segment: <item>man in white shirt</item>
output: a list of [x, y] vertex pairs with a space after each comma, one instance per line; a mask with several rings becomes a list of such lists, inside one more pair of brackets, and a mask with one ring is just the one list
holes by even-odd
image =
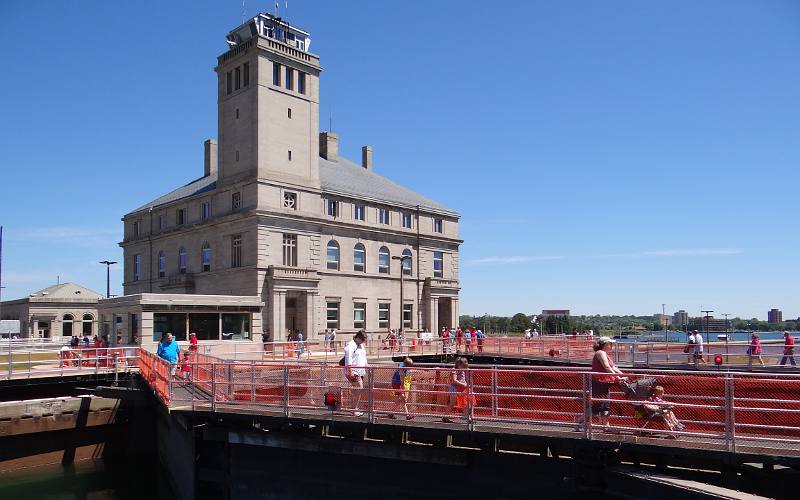
[[706, 364], [703, 354], [703, 335], [694, 330], [694, 363], [697, 367], [698, 361], [704, 364]]
[[358, 409], [360, 404], [364, 386], [363, 379], [366, 374], [367, 359], [366, 350], [362, 344], [366, 341], [366, 336], [363, 331], [359, 331], [347, 345], [344, 350], [344, 357], [345, 375], [351, 385], [351, 399], [353, 402], [353, 416], [363, 416], [363, 413]]

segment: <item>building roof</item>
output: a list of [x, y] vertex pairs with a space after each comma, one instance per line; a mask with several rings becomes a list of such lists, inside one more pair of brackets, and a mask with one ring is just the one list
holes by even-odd
[[[444, 213], [448, 215], [457, 216], [457, 212], [396, 183], [341, 156], [338, 163], [319, 157], [319, 173], [322, 192], [366, 199], [413, 208], [418, 206], [425, 210]], [[199, 194], [211, 191], [216, 188], [216, 174], [197, 179], [132, 211], [134, 213], [170, 203]]]
[[54, 285], [30, 294], [29, 297], [34, 298], [39, 297], [53, 299], [98, 299], [103, 298], [103, 295], [75, 283], [66, 283]]
[[411, 207], [419, 206], [427, 210], [446, 213], [454, 216], [458, 215], [455, 211], [396, 183], [343, 157], [339, 157], [339, 161], [335, 163], [320, 157], [319, 172], [322, 191], [327, 193], [344, 195]]

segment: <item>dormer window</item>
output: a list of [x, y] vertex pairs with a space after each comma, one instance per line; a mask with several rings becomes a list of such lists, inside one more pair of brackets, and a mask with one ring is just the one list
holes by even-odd
[[284, 208], [292, 209], [293, 210], [297, 210], [297, 194], [292, 192], [284, 192], [284, 197], [283, 204]]

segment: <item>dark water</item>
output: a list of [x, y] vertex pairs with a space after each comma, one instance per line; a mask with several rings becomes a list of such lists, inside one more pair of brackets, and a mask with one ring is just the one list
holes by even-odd
[[0, 474], [0, 499], [29, 500], [134, 500], [164, 498], [171, 498], [170, 494], [165, 494], [165, 486], [161, 480], [157, 467], [145, 471], [140, 467], [119, 465], [107, 466], [100, 460], [87, 460], [76, 463], [72, 468], [65, 468], [60, 465], [46, 465]]

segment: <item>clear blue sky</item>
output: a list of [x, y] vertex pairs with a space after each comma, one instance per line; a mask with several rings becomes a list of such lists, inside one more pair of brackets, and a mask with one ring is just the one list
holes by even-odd
[[[613, 313], [647, 314], [684, 308], [694, 315], [703, 307], [744, 317], [765, 318], [769, 307], [782, 308], [787, 319], [800, 316], [797, 218], [800, 142], [800, 1], [694, 1], [368, 2], [290, 1], [288, 19], [312, 33], [312, 51], [322, 56], [321, 124], [331, 113], [344, 155], [358, 160], [361, 145], [373, 144], [377, 171], [459, 211], [462, 217], [461, 313], [533, 313], [545, 308], [568, 308], [578, 314]], [[217, 134], [214, 58], [225, 50], [224, 35], [241, 22], [241, 1], [43, 2], [28, 0], [0, 2], [0, 45], [3, 49], [0, 224], [5, 226], [3, 298], [16, 298], [55, 282], [57, 276], [103, 291], [106, 271], [96, 261], [121, 258], [122, 214], [202, 174], [202, 141]], [[247, 16], [275, 8], [273, 2], [247, 1]], [[112, 293], [121, 293], [121, 270], [112, 272]]]

